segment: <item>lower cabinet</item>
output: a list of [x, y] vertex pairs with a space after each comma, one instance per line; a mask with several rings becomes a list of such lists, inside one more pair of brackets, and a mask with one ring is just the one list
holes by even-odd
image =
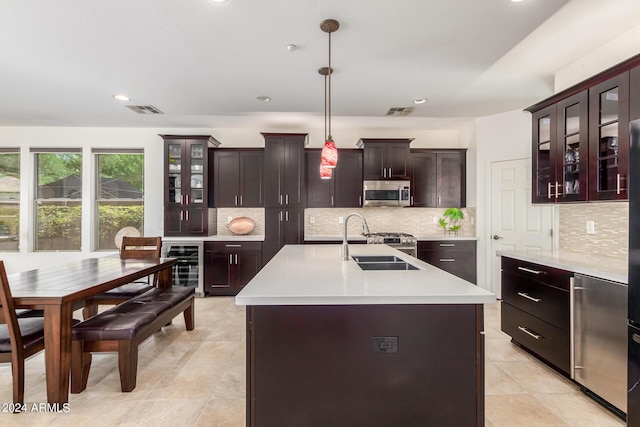
[[513, 342], [525, 348], [564, 373], [570, 376], [570, 280], [573, 273], [555, 268], [510, 258], [502, 257], [502, 285], [501, 330], [511, 336]]
[[291, 209], [287, 208], [265, 208], [265, 239], [263, 249], [263, 261], [266, 265], [285, 244], [304, 244], [304, 209], [296, 208]]
[[262, 268], [262, 242], [224, 241], [220, 242], [204, 242], [204, 292], [209, 295], [236, 295], [256, 274]]
[[165, 236], [205, 236], [209, 235], [209, 220], [207, 208], [184, 208], [166, 207], [164, 211]]
[[475, 284], [477, 283], [476, 260], [476, 240], [445, 240], [441, 241], [418, 241], [418, 258], [456, 276]]

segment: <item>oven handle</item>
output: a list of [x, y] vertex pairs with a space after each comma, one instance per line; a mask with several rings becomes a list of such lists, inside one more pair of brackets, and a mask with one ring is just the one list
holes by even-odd
[[400, 205], [402, 201], [402, 186], [398, 186], [398, 205]]

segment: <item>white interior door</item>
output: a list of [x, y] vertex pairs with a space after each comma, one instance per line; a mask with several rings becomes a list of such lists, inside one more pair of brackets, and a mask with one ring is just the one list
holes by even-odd
[[492, 185], [490, 214], [491, 218], [491, 244], [490, 253], [492, 266], [491, 281], [492, 291], [501, 299], [500, 260], [495, 254], [497, 250], [514, 250], [531, 251], [551, 250], [553, 246], [552, 226], [553, 228], [553, 210], [552, 206], [536, 205], [531, 204], [531, 159], [519, 159], [515, 160], [493, 162], [491, 169], [491, 181]]

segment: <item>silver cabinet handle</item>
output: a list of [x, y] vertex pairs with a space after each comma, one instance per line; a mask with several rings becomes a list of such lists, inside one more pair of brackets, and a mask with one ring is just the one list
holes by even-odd
[[240, 199], [240, 204], [242, 207], [243, 203], [243, 197], [241, 194]]
[[242, 245], [240, 244], [225, 244], [225, 247], [242, 247]]
[[359, 196], [359, 205], [362, 206], [362, 196]]
[[287, 193], [285, 196], [285, 205], [288, 205], [289, 203], [289, 197]]
[[234, 203], [237, 207], [238, 203], [238, 197], [236, 194]]
[[455, 247], [455, 244], [451, 243], [440, 243], [439, 246], [442, 247]]
[[279, 213], [279, 219], [281, 223], [283, 220], [283, 213], [281, 210]]
[[411, 203], [410, 201], [411, 205], [414, 205], [414, 196], [411, 196]]
[[618, 196], [621, 192], [621, 175], [618, 173], [616, 176], [616, 194], [618, 194]]
[[289, 216], [288, 211], [285, 211], [285, 221], [289, 222], [287, 221], [289, 221]]
[[391, 177], [392, 177], [392, 168], [389, 168], [389, 171], [388, 176]]
[[190, 202], [190, 197], [187, 193], [187, 195], [185, 195], [186, 204], [188, 205]]
[[549, 182], [548, 185], [548, 199], [551, 199], [551, 182]]
[[448, 258], [444, 259], [439, 259], [440, 262], [455, 262], [455, 259], [453, 258]]
[[282, 205], [283, 203], [283, 196], [284, 195], [280, 194], [280, 199], [279, 204]]
[[537, 340], [541, 339], [541, 335], [536, 334], [530, 331], [526, 328], [521, 326], [518, 326], [518, 329], [532, 337]]
[[439, 194], [437, 197], [437, 205], [440, 206], [441, 204], [441, 197]]
[[234, 259], [236, 266], [238, 263], [238, 255], [236, 254], [234, 254]]
[[188, 210], [186, 211], [185, 212], [185, 220], [188, 221], [189, 221], [190, 217], [190, 214]]
[[383, 177], [386, 178], [386, 168], [383, 168]]
[[181, 210], [180, 213], [180, 221], [183, 221], [184, 219], [184, 211]]
[[334, 196], [331, 196], [331, 206], [334, 206]]
[[525, 267], [520, 267], [519, 265], [518, 269], [529, 273], [536, 274], [536, 275], [539, 274], [543, 273], [543, 271], [539, 271], [530, 269]]
[[632, 337], [633, 341], [637, 343], [640, 343], [640, 336], [637, 334], [633, 334]]
[[229, 254], [229, 265], [232, 265], [233, 263], [233, 254]]
[[526, 293], [522, 292], [518, 292], [517, 294], [522, 297], [537, 303], [543, 300], [541, 299], [532, 297]]
[[559, 193], [558, 188], [560, 185], [556, 180], [555, 187], [555, 191], [556, 189], [555, 196], [556, 199], [559, 198], [557, 197], [562, 195], [562, 193]]

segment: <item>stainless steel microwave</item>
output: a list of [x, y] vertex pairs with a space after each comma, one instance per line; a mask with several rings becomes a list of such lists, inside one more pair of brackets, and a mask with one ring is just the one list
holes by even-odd
[[384, 206], [397, 207], [410, 206], [410, 181], [396, 181], [372, 180], [363, 182], [363, 188], [364, 200], [363, 207], [369, 207]]

